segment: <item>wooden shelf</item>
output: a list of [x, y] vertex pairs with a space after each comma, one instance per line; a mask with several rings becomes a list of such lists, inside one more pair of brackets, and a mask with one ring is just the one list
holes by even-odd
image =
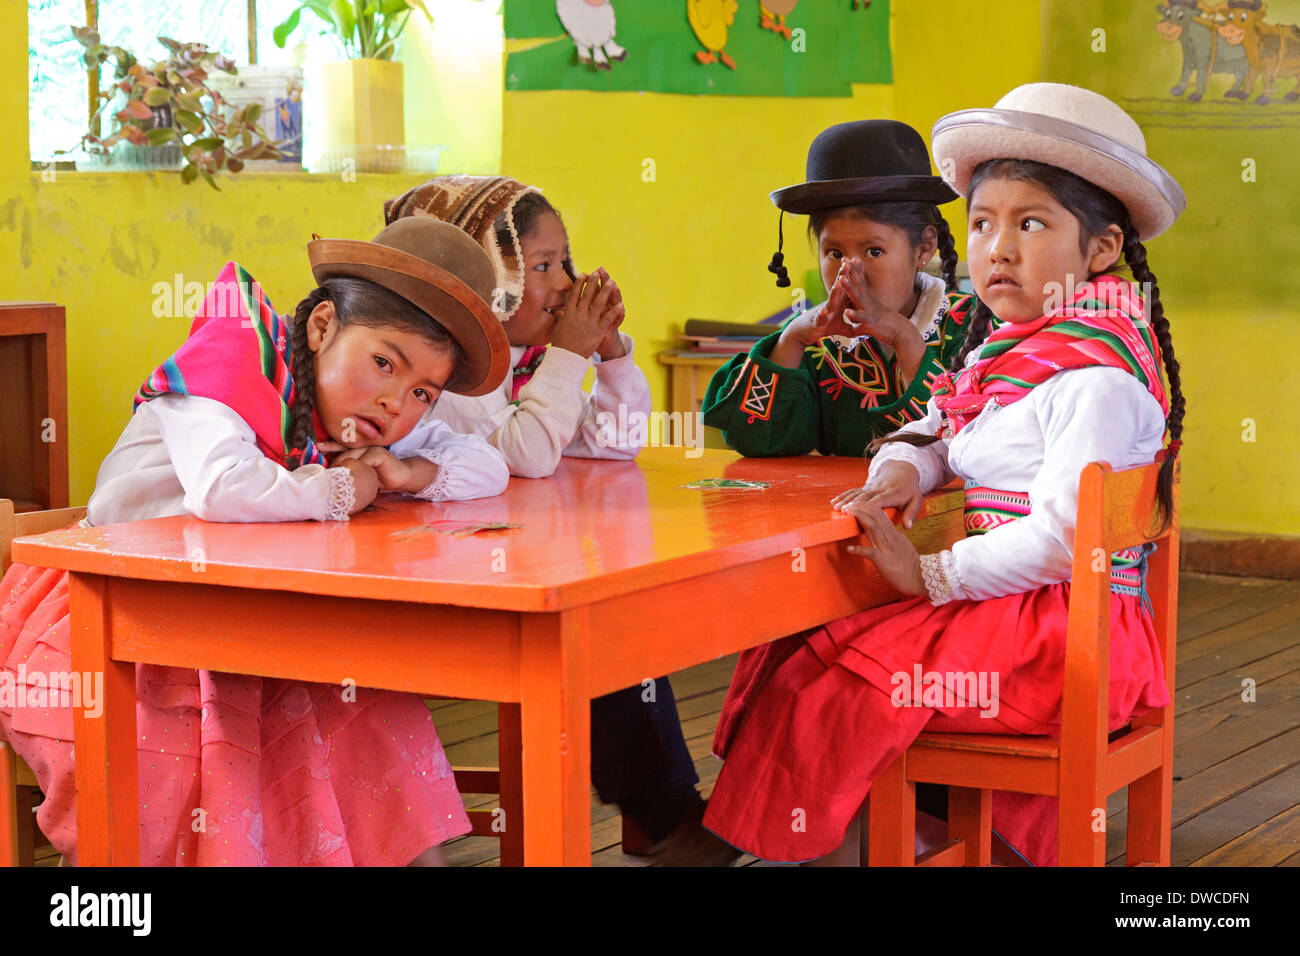
[[65, 308], [51, 303], [5, 302], [0, 303], [0, 497], [14, 499], [16, 512], [68, 507], [67, 396]]

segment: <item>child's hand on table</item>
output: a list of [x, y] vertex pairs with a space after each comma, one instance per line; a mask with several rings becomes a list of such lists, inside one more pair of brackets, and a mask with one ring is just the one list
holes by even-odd
[[864, 557], [872, 561], [883, 578], [899, 592], [906, 595], [923, 595], [927, 593], [918, 553], [912, 544], [895, 526], [882, 509], [861, 499], [855, 499], [840, 509], [854, 516], [870, 541], [869, 545], [848, 545], [849, 553]]
[[358, 500], [361, 495], [361, 484], [357, 477], [357, 471], [368, 472], [375, 484], [375, 490], [371, 492], [366, 504], [371, 503], [379, 490], [404, 492], [415, 495], [434, 481], [437, 475], [439, 466], [421, 457], [399, 458], [380, 445], [346, 449], [331, 458], [331, 465], [335, 467], [349, 467], [357, 484]]
[[601, 351], [601, 358], [614, 358], [626, 353], [615, 331], [613, 337], [617, 345], [608, 342], [610, 334], [623, 319], [625, 311], [618, 288], [602, 267], [592, 274], [578, 274], [568, 293], [562, 314], [555, 327], [551, 343], [588, 359], [602, 345], [609, 345], [609, 355]]
[[367, 464], [353, 459], [334, 462], [330, 467], [344, 467], [351, 473], [354, 485], [354, 504], [349, 514], [356, 514], [371, 504], [377, 495], [381, 484], [374, 468]]
[[850, 513], [848, 505], [855, 503], [862, 503], [879, 508], [899, 508], [901, 522], [905, 528], [911, 528], [922, 507], [923, 497], [920, 487], [919, 473], [915, 466], [903, 461], [886, 461], [876, 468], [874, 473], [863, 487], [844, 492], [832, 499], [832, 508]]

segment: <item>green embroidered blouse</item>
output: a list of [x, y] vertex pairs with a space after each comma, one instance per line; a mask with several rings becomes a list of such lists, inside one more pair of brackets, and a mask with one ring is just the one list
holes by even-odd
[[757, 342], [747, 355], [737, 355], [713, 375], [703, 402], [704, 424], [721, 429], [728, 444], [745, 456], [768, 457], [807, 454], [815, 450], [824, 455], [861, 456], [870, 441], [924, 416], [933, 383], [964, 344], [967, 316], [976, 299], [968, 293], [947, 293], [940, 287], [937, 294], [923, 294], [913, 318], [926, 343], [926, 353], [912, 382], [904, 382], [893, 353], [868, 336], [851, 339], [833, 336], [805, 349], [801, 366], [795, 370], [774, 364], [768, 358], [781, 333], [777, 332]]

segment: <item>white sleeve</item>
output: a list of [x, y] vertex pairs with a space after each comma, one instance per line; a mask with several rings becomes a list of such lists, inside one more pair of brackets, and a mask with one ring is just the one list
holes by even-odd
[[1043, 461], [1029, 486], [1031, 515], [1003, 525], [983, 535], [967, 538], [954, 544], [950, 568], [957, 576], [954, 597], [978, 600], [1022, 592], [1068, 580], [1071, 570], [1080, 472], [1090, 462], [1105, 461], [1118, 471], [1151, 463], [1161, 446], [1166, 423], [1159, 405], [1131, 373], [1115, 368], [1093, 367], [1059, 373], [1021, 401], [1034, 400], [1044, 442]]
[[[633, 420], [634, 414], [648, 420], [651, 408], [650, 388], [646, 377], [633, 360], [633, 339], [620, 331], [620, 336], [627, 351], [625, 356], [595, 363], [595, 385], [588, 399], [584, 421], [562, 454], [573, 457], [629, 460], [636, 457], [642, 447], [641, 442], [627, 441], [627, 435], [618, 435], [617, 422]], [[647, 429], [636, 429], [637, 435], [646, 433]], [[620, 406], [626, 409], [620, 417]]]
[[390, 447], [389, 451], [398, 458], [422, 457], [439, 467], [433, 482], [414, 496], [432, 501], [473, 499], [500, 495], [509, 482], [509, 470], [502, 454], [481, 437], [459, 433], [443, 422], [426, 414], [411, 433]]
[[[893, 442], [882, 445], [870, 463], [868, 481], [879, 465], [887, 461], [902, 461], [913, 465], [919, 473], [921, 492], [927, 493], [951, 481], [954, 475], [948, 464], [948, 440], [942, 439], [925, 446], [915, 446], [900, 442]], [[927, 407], [927, 415], [896, 430], [893, 434], [901, 433], [928, 436], [935, 436], [941, 423], [941, 415], [932, 398]]]
[[494, 415], [485, 439], [503, 454], [511, 474], [529, 478], [549, 477], [558, 465], [563, 451], [573, 438], [586, 413], [587, 397], [581, 386], [590, 360], [562, 348], [549, 346], [531, 380], [519, 390], [518, 404], [510, 403]]
[[292, 472], [266, 456], [257, 446], [254, 430], [228, 406], [214, 400], [190, 396], [167, 395], [149, 401], [149, 409], [157, 421], [162, 440], [184, 492], [184, 508], [198, 518], [218, 522], [270, 522], [304, 520], [347, 520], [355, 499], [351, 473], [345, 468], [326, 468], [321, 465], [306, 465]]

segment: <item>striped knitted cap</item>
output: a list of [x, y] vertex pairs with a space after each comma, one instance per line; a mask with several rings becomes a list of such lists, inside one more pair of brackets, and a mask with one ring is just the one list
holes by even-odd
[[[429, 216], [458, 226], [478, 242], [487, 252], [498, 278], [498, 288], [491, 303], [493, 310], [503, 322], [513, 316], [522, 299], [525, 275], [521, 246], [514, 219], [514, 207], [523, 196], [541, 191], [510, 178], [461, 175], [448, 175], [434, 178], [384, 203], [386, 224], [407, 216]], [[497, 239], [496, 224], [503, 216], [511, 239], [511, 248], [503, 248]]]

